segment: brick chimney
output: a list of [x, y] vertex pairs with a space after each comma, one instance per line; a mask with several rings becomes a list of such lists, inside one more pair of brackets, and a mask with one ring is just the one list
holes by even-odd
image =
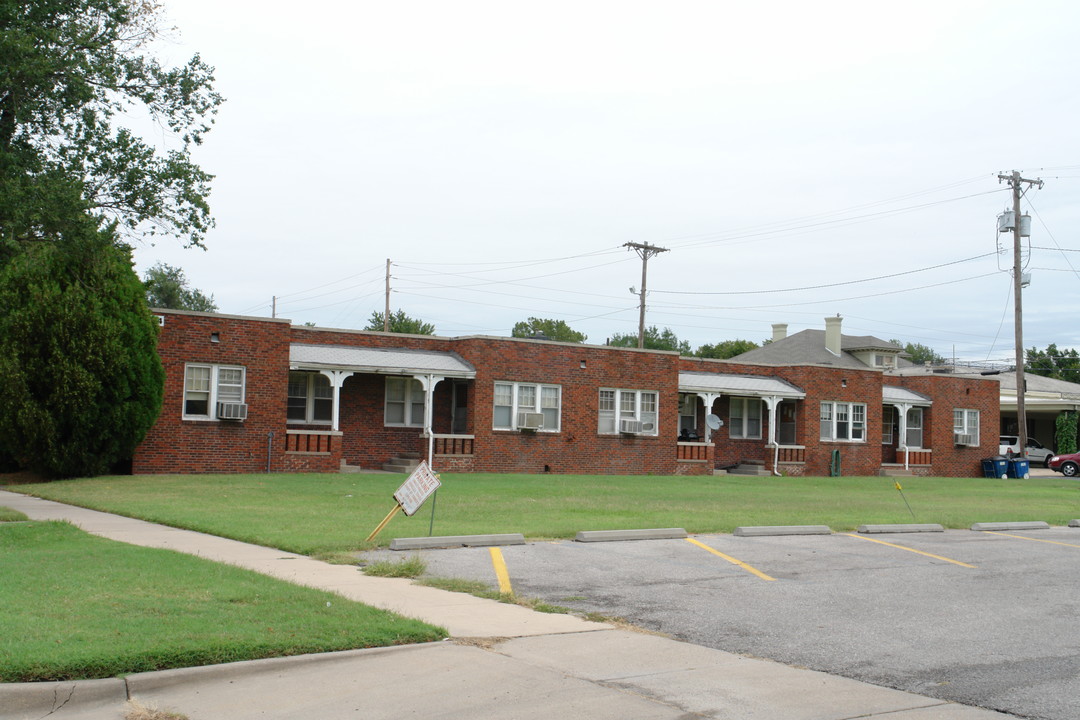
[[838, 356], [841, 354], [841, 330], [842, 318], [839, 314], [834, 317], [825, 317], [826, 329], [825, 341], [826, 349], [831, 353]]
[[788, 325], [785, 323], [774, 323], [772, 326], [772, 341], [776, 341], [784, 339], [787, 337], [787, 331]]

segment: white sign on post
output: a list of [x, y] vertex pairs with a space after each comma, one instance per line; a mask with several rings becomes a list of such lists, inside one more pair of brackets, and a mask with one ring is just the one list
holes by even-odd
[[440, 487], [441, 483], [437, 476], [429, 467], [425, 461], [421, 461], [416, 469], [394, 494], [395, 499], [407, 516], [413, 515], [423, 504], [426, 499]]

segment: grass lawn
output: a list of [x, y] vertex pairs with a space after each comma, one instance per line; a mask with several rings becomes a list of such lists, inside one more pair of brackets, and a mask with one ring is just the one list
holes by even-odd
[[[714, 477], [445, 474], [437, 499], [433, 535], [521, 532], [531, 538], [568, 538], [580, 530], [681, 527], [692, 533], [730, 532], [737, 526], [784, 524], [824, 524], [837, 531], [853, 530], [860, 524], [920, 522], [965, 529], [975, 522], [1010, 520], [1041, 520], [1061, 526], [1080, 515], [1080, 482], [1059, 476], [1026, 480], [973, 478], [904, 478], [899, 482], [915, 516], [910, 514], [892, 478], [860, 477], [823, 478], [718, 476]], [[393, 506], [392, 494], [404, 479], [404, 475], [310, 474], [259, 474], [247, 475], [118, 476], [13, 486], [11, 490], [307, 554], [333, 553], [370, 547], [364, 540]], [[383, 545], [394, 537], [428, 536], [431, 500], [415, 516], [396, 516], [377, 539]]]
[[431, 641], [446, 637], [443, 630], [320, 591], [295, 586], [252, 572], [169, 551], [136, 547], [91, 536], [63, 522], [0, 523], [0, 683], [110, 677], [129, 673], [287, 655]]

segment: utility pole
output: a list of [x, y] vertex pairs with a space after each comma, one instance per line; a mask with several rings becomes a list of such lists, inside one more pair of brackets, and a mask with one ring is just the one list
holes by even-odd
[[639, 256], [642, 260], [642, 275], [640, 293], [639, 311], [638, 348], [644, 348], [645, 310], [646, 287], [647, 281], [647, 264], [650, 257], [659, 253], [668, 251], [668, 249], [650, 245], [647, 243], [629, 243], [624, 243], [624, 247], [630, 248], [636, 251]]
[[276, 318], [276, 296], [272, 296], [272, 318]]
[[385, 298], [384, 321], [383, 332], [389, 332], [390, 328], [390, 273], [391, 261], [388, 257], [386, 261], [385, 286]]
[[1012, 190], [1013, 200], [1013, 235], [1014, 239], [1013, 258], [1015, 352], [1016, 391], [1017, 395], [1018, 449], [1021, 458], [1026, 457], [1027, 432], [1025, 398], [1026, 386], [1024, 368], [1024, 358], [1022, 300], [1022, 263], [1021, 242], [1022, 232], [1020, 203], [1022, 194], [1021, 185], [1043, 187], [1042, 179], [1033, 180], [1022, 178], [1019, 170], [1007, 175], [998, 175], [999, 183], [1003, 181], [1008, 182]]

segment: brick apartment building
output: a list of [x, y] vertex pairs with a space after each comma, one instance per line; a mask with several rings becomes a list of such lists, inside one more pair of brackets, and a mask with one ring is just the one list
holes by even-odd
[[716, 468], [793, 475], [827, 475], [836, 467], [845, 475], [874, 475], [903, 469], [919, 475], [979, 476], [981, 459], [998, 452], [998, 384], [992, 380], [933, 375], [904, 377], [892, 374], [902, 349], [875, 338], [841, 335], [839, 318], [826, 319], [826, 331], [808, 330], [787, 337], [785, 325], [774, 326], [774, 342], [728, 361], [680, 357], [677, 353], [502, 337], [433, 337], [302, 327], [283, 320], [166, 310], [155, 311], [162, 323], [158, 348], [167, 374], [162, 415], [134, 454], [134, 473], [299, 471], [334, 472], [344, 467], [377, 468], [398, 458], [429, 457], [439, 471], [610, 474], [711, 474]]

